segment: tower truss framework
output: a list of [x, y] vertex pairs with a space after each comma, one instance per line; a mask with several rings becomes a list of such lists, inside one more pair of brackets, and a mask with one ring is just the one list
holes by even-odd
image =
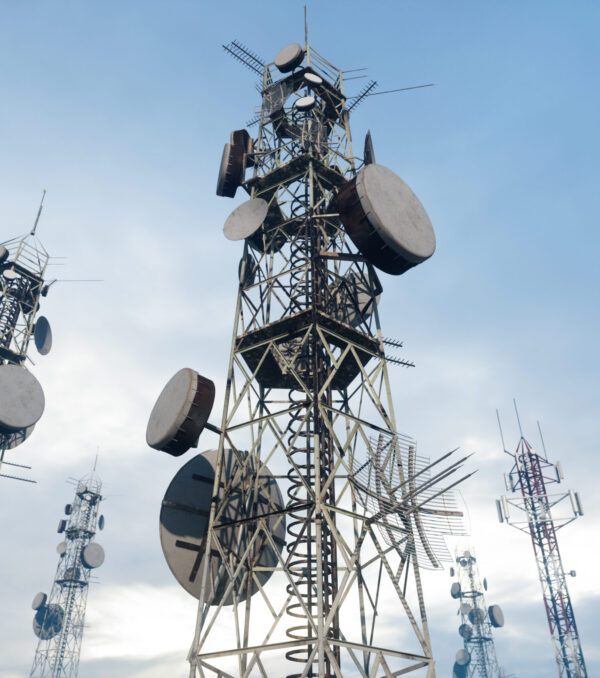
[[[45, 190], [33, 228], [28, 234], [0, 243], [0, 366], [11, 365], [24, 366], [27, 359], [28, 348], [34, 334], [36, 319], [42, 297], [46, 296], [49, 286], [44, 280], [50, 256], [36, 234], [37, 227], [41, 214]], [[33, 426], [16, 430], [0, 427], [0, 470], [3, 464], [12, 467], [29, 469], [29, 467], [6, 461], [7, 451], [23, 443], [32, 432]], [[22, 477], [0, 473], [0, 477], [5, 477], [34, 482]]]
[[92, 473], [77, 482], [74, 501], [66, 506], [67, 517], [59, 522], [59, 532], [65, 539], [58, 546], [59, 560], [50, 595], [38, 594], [34, 600], [34, 631], [39, 638], [29, 678], [77, 678], [88, 594], [92, 569], [102, 564], [104, 557], [102, 548], [94, 541], [98, 528], [103, 526], [104, 519], [99, 514], [102, 484], [96, 474]]
[[514, 458], [514, 464], [506, 479], [506, 489], [512, 493], [496, 502], [500, 522], [505, 522], [530, 535], [542, 590], [543, 601], [557, 664], [559, 678], [584, 678], [588, 676], [572, 604], [568, 590], [557, 538], [557, 531], [583, 514], [578, 493], [571, 491], [553, 493], [547, 489], [564, 480], [560, 463], [553, 464], [544, 456], [536, 452], [522, 434], [514, 453], [509, 455]]
[[451, 595], [458, 601], [461, 623], [458, 631], [463, 640], [465, 652], [460, 653], [454, 666], [454, 678], [503, 678], [507, 675], [500, 667], [497, 659], [492, 628], [504, 626], [503, 613], [498, 605], [488, 607], [485, 600], [486, 580], [481, 580], [476, 559], [472, 549], [458, 551], [456, 557], [456, 581], [451, 590]]
[[[434, 678], [435, 671], [421, 579], [421, 566], [411, 518], [424, 504], [397, 453], [397, 428], [377, 304], [382, 287], [371, 263], [358, 253], [340, 223], [336, 201], [339, 188], [364, 165], [353, 153], [342, 73], [307, 44], [303, 65], [281, 78], [273, 63], [264, 65], [258, 135], [251, 154], [253, 172], [241, 185], [252, 198], [263, 198], [269, 205], [263, 229], [244, 244], [222, 416], [219, 431], [217, 464], [203, 560], [200, 552], [190, 574], [190, 582], [200, 579], [197, 622], [189, 657], [191, 678], [220, 677], [391, 677], [417, 672]], [[258, 488], [244, 495], [246, 514], [234, 523], [223, 519], [218, 496], [239, 491], [233, 478], [223, 472], [226, 450], [231, 450], [239, 467], [269, 468], [284, 490], [287, 501], [284, 510], [272, 502], [267, 513], [256, 506]], [[396, 498], [375, 514], [358, 498], [354, 478], [356, 458], [367, 459], [380, 469], [392, 458], [397, 486], [380, 476], [383, 490]], [[319, 105], [308, 111], [287, 101], [307, 92], [301, 82], [307, 72], [320, 76]], [[272, 567], [252, 563], [262, 544], [269, 547], [277, 560]], [[397, 514], [393, 541], [377, 525], [383, 514]], [[286, 524], [285, 546], [281, 550], [273, 539], [273, 519]], [[231, 549], [222, 536], [234, 528], [244, 549]], [[259, 578], [260, 569], [273, 572], [266, 585]], [[211, 601], [211, 591], [222, 590], [218, 602]], [[220, 563], [216, 570], [209, 565], [214, 554]]]

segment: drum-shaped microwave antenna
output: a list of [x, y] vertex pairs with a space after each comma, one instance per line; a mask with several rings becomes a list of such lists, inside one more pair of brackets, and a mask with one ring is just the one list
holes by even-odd
[[52, 345], [52, 333], [49, 321], [43, 316], [39, 316], [36, 321], [34, 332], [34, 341], [38, 352], [42, 355], [46, 355], [50, 352]]
[[20, 277], [18, 273], [13, 269], [5, 269], [2, 273], [3, 277], [7, 280], [15, 280], [19, 278]]
[[454, 582], [451, 586], [450, 593], [451, 597], [455, 599], [459, 598], [460, 597], [461, 589], [460, 585], [458, 582]]
[[243, 166], [243, 151], [234, 147], [228, 142], [224, 147], [218, 177], [216, 194], [220, 196], [233, 198], [242, 180]]
[[66, 515], [71, 515], [72, 511], [72, 504], [68, 503], [70, 504], [66, 504], [65, 507], [64, 511]]
[[[175, 578], [188, 593], [199, 599], [202, 579], [206, 536], [217, 461], [217, 450], [210, 450], [193, 458], [176, 473], [165, 494], [160, 515], [160, 537], [164, 555]], [[229, 560], [228, 565], [235, 570], [257, 531], [258, 521], [251, 519], [282, 510], [284, 503], [277, 483], [266, 466], [262, 466], [258, 474], [253, 458], [243, 453], [241, 461], [227, 448], [224, 453], [221, 489], [216, 508], [216, 533], [222, 550]], [[270, 577], [278, 559], [263, 530], [258, 532], [244, 566], [235, 582], [238, 600], [245, 600], [248, 590], [248, 577], [254, 576], [263, 587]], [[210, 560], [205, 603], [229, 605], [233, 603], [233, 591], [226, 595], [231, 579], [220, 565], [222, 561], [219, 551], [215, 549]], [[280, 552], [283, 548], [285, 535], [285, 517], [282, 513], [268, 517], [266, 527]], [[259, 589], [253, 577], [250, 589], [251, 596]], [[248, 561], [252, 562], [256, 568], [251, 571]]]
[[340, 218], [351, 239], [364, 256], [376, 267], [390, 274], [399, 275], [429, 258], [435, 252], [435, 235], [427, 213], [410, 188], [392, 171], [380, 165], [370, 164], [361, 169], [355, 178], [345, 183], [337, 196]]
[[36, 636], [43, 640], [48, 640], [59, 634], [62, 629], [64, 617], [64, 610], [59, 604], [51, 604], [50, 605], [39, 608], [33, 620], [33, 629]]
[[488, 613], [490, 622], [494, 628], [500, 628], [504, 626], [504, 617], [502, 609], [499, 605], [491, 605], [488, 609]]
[[155, 449], [164, 451], [174, 456], [179, 456], [184, 453], [191, 447], [195, 447], [210, 415], [215, 397], [215, 387], [213, 382], [189, 368], [182, 368], [171, 378], [159, 396], [150, 415], [146, 433], [147, 444]]
[[67, 525], [67, 521], [63, 519], [62, 518], [59, 522], [57, 529], [57, 533], [63, 533], [65, 530]]
[[105, 525], [105, 519], [104, 515], [100, 515], [98, 521], [98, 526], [99, 530], [103, 530]]
[[468, 617], [472, 624], [475, 625], [483, 623], [485, 620], [485, 611], [480, 608], [475, 607], [468, 613]]
[[295, 108], [301, 111], [308, 111], [312, 109], [316, 104], [316, 99], [311, 95], [307, 95], [309, 96], [304, 96], [297, 99], [294, 104]]
[[0, 365], [0, 431], [15, 432], [33, 426], [40, 418], [44, 410], [45, 402], [43, 391], [37, 379], [22, 366], [11, 364]]
[[84, 566], [90, 569], [94, 569], [101, 566], [103, 564], [105, 557], [104, 549], [97, 542], [91, 542], [85, 546], [81, 554], [81, 561]]
[[274, 60], [275, 65], [281, 73], [286, 73], [291, 71], [297, 67], [302, 63], [304, 56], [304, 49], [297, 43], [292, 43], [283, 48], [276, 56]]
[[34, 598], [32, 602], [32, 609], [36, 611], [41, 608], [46, 604], [47, 598], [47, 594], [43, 593], [44, 592], [39, 592]]
[[316, 74], [309, 71], [304, 73], [304, 79], [310, 86], [315, 87], [323, 84], [323, 78]]
[[5, 450], [11, 449], [25, 442], [29, 437], [35, 428], [35, 424], [29, 427], [10, 432], [9, 431], [1, 432], [0, 430], [0, 446], [3, 446]]
[[468, 624], [461, 624], [459, 627], [458, 632], [461, 637], [468, 641], [470, 640], [473, 634], [473, 630], [471, 626]]
[[470, 663], [471, 659], [471, 655], [466, 649], [461, 649], [457, 651], [455, 659], [457, 664], [460, 666], [466, 666]]
[[468, 616], [472, 609], [472, 605], [468, 602], [464, 602], [460, 604], [459, 610], [462, 615]]

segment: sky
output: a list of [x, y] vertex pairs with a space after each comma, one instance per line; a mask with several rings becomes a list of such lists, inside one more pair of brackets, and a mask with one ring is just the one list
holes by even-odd
[[[224, 52], [221, 45], [237, 38], [269, 62], [286, 43], [303, 41], [303, 4], [296, 0], [214, 3], [117, 0], [0, 2], [0, 242], [26, 232], [34, 220], [43, 188], [48, 190], [38, 235], [53, 258], [49, 276], [65, 280], [53, 286], [41, 309], [53, 325], [54, 349], [44, 358], [31, 349], [31, 369], [44, 388], [47, 408], [30, 439], [9, 457], [31, 467], [35, 485], [1, 479], [0, 678], [28, 677], [36, 647], [30, 602], [37, 591], [49, 591], [57, 563], [57, 524], [74, 491], [66, 479], [86, 475], [99, 452], [98, 473], [104, 482], [106, 527], [100, 537], [107, 559], [90, 591], [80, 669], [81, 677], [184, 678], [197, 606], [170, 575], [157, 538], [160, 501], [171, 478], [191, 453], [179, 460], [146, 448], [145, 429], [149, 412], [164, 383], [180, 367], [191, 366], [215, 381], [220, 411], [231, 336], [241, 245], [224, 239], [221, 225], [243, 196], [231, 200], [214, 195], [221, 150], [231, 130], [243, 127], [259, 103], [253, 75]], [[558, 534], [564, 567], [578, 573], [568, 581], [589, 675], [600, 674], [600, 642], [596, 621], [600, 598], [597, 575], [600, 498], [597, 491], [598, 361], [599, 139], [597, 129], [600, 7], [595, 2], [381, 0], [373, 3], [332, 0], [308, 3], [309, 43], [340, 69], [365, 68], [382, 90], [435, 82], [435, 87], [369, 98], [350, 117], [356, 148], [370, 128], [378, 162], [395, 171], [411, 186], [427, 210], [437, 235], [437, 251], [429, 261], [398, 278], [384, 275], [380, 314], [384, 335], [402, 340], [415, 369], [390, 368], [399, 430], [418, 439], [420, 452], [433, 457], [457, 446], [476, 455], [469, 462], [478, 472], [462, 488], [473, 548], [489, 585], [488, 602], [502, 605], [507, 625], [494, 634], [499, 662], [518, 678], [543, 678], [557, 674], [529, 537], [497, 522], [494, 499], [502, 494], [511, 459], [502, 452], [495, 410], [500, 411], [507, 447], [514, 450], [519, 434], [512, 404], [516, 398], [525, 435], [539, 448], [536, 422], [540, 420], [550, 460], [562, 462], [566, 487], [580, 492], [586, 514]], [[449, 675], [460, 638], [448, 570], [425, 574], [425, 596], [439, 676]], [[205, 432], [200, 445], [213, 446], [217, 437]], [[368, 80], [358, 79], [353, 94]]]

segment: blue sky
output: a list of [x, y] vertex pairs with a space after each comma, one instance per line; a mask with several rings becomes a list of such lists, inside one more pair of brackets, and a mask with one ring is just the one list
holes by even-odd
[[[222, 237], [222, 223], [243, 197], [218, 198], [214, 191], [223, 142], [250, 119], [259, 101], [252, 74], [223, 53], [222, 44], [238, 38], [268, 61], [288, 42], [303, 40], [302, 3], [295, 0], [215, 3], [183, 2], [5, 2], [0, 3], [0, 241], [25, 232], [33, 221], [42, 189], [49, 190], [39, 233], [51, 255], [67, 257], [51, 273], [62, 278], [102, 278], [104, 283], [57, 283], [42, 306], [56, 335], [52, 353], [31, 367], [46, 391], [47, 409], [34, 434], [14, 455], [13, 461], [33, 465], [38, 486], [2, 482], [0, 507], [6, 520], [2, 534], [0, 678], [27, 677], [35, 648], [29, 604], [36, 591], [49, 589], [56, 563], [56, 524], [73, 491], [64, 478], [87, 473], [99, 446], [99, 471], [105, 482], [107, 527], [102, 537], [108, 557], [90, 594], [81, 675], [144, 678], [186, 675], [185, 655], [191, 638], [196, 605], [174, 582], [163, 560], [157, 535], [158, 510], [165, 488], [181, 462], [145, 448], [146, 418], [164, 381], [186, 364], [223, 384], [230, 339], [240, 246]], [[511, 461], [501, 454], [494, 411], [500, 407], [510, 448], [517, 444], [511, 398], [518, 399], [526, 434], [536, 443], [536, 418], [541, 420], [550, 457], [562, 460], [568, 486], [580, 490], [586, 515], [559, 535], [565, 568], [579, 573], [569, 584], [590, 675], [600, 672], [600, 648], [595, 620], [600, 598], [596, 579], [600, 501], [597, 492], [599, 235], [598, 40], [599, 7], [591, 2], [358, 1], [308, 2], [310, 44], [342, 69], [366, 67], [381, 90], [434, 82], [436, 87], [370, 98], [353, 113], [351, 123], [356, 149], [370, 128], [378, 161], [396, 171], [416, 192], [432, 219], [439, 247], [430, 261], [399, 278], [382, 275], [384, 290], [380, 308], [384, 333], [403, 340], [416, 369], [393, 371], [394, 397], [400, 429], [418, 438], [421, 452], [433, 455], [458, 445], [477, 454], [472, 465], [480, 470], [464, 489], [480, 571], [490, 581], [489, 601], [503, 605], [508, 626], [496, 634], [500, 663], [521, 678], [543, 678], [556, 673], [528, 538], [497, 524], [492, 499], [504, 492], [502, 476]], [[425, 589], [440, 677], [449, 671], [459, 641], [447, 573], [431, 573]], [[357, 92], [367, 79], [353, 81]]]

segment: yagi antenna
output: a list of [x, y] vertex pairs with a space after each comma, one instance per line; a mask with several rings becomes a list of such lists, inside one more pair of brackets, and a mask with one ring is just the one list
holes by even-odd
[[45, 197], [46, 191], [44, 188], [40, 204], [34, 224], [34, 225], [31, 231], [30, 235], [35, 235], [36, 229], [42, 212], [44, 199]]
[[435, 86], [435, 83], [431, 83], [427, 84], [420, 85], [394, 89], [380, 92], [375, 92], [365, 95], [368, 96], [380, 95], [385, 94], [399, 92], [417, 89], [422, 88]]
[[357, 107], [366, 97], [370, 95], [371, 91], [376, 87], [378, 83], [372, 79], [361, 91], [356, 97], [352, 97], [353, 101], [348, 108], [348, 111], [350, 111]]
[[262, 76], [264, 71], [265, 63], [258, 55], [254, 53], [247, 47], [235, 40], [227, 45], [222, 45], [225, 50], [234, 58], [259, 75]]

